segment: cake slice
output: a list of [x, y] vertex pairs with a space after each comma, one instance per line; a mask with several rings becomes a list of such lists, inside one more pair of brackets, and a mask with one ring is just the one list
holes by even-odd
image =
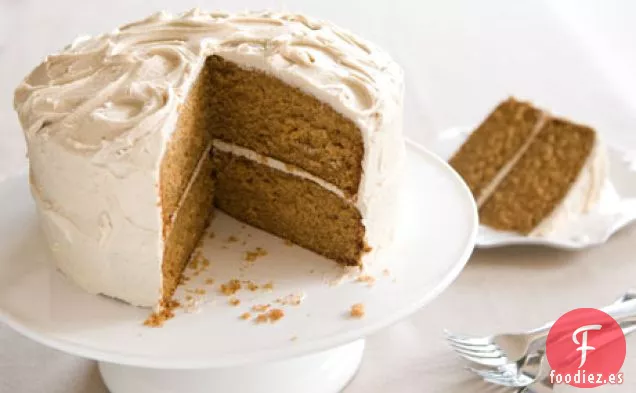
[[585, 213], [598, 201], [605, 176], [605, 157], [596, 133], [592, 128], [555, 117], [527, 103], [510, 98], [498, 106], [474, 132], [451, 159], [450, 163], [466, 181], [476, 199], [481, 223], [495, 229], [539, 236], [555, 232], [572, 217]]

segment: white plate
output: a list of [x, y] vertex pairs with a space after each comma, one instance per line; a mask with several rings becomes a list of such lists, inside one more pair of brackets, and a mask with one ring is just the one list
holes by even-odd
[[[598, 245], [605, 243], [612, 235], [630, 223], [636, 220], [636, 157], [625, 152], [616, 147], [608, 146], [607, 150], [610, 169], [609, 178], [603, 188], [601, 199], [597, 207], [588, 214], [579, 217], [571, 222], [563, 230], [545, 237], [530, 237], [511, 232], [498, 231], [480, 224], [477, 239], [477, 246], [481, 248], [490, 248], [514, 245], [535, 245], [566, 249], [581, 249]], [[440, 133], [431, 150], [447, 161], [466, 139], [473, 129], [465, 127], [456, 127]]]
[[[333, 286], [325, 282], [337, 278], [342, 270], [332, 262], [300, 248], [287, 246], [278, 238], [221, 215], [213, 223], [214, 239], [207, 238], [204, 247], [212, 266], [188, 284], [190, 288], [208, 288], [207, 303], [200, 306], [198, 313], [180, 313], [161, 328], [149, 328], [141, 325], [149, 312], [108, 298], [83, 292], [53, 268], [50, 255], [40, 232], [25, 175], [0, 183], [0, 199], [5, 207], [0, 213], [0, 319], [28, 337], [52, 347], [85, 357], [114, 363], [159, 368], [193, 368], [220, 367], [283, 359], [336, 347], [354, 341], [409, 315], [440, 294], [460, 272], [472, 252], [477, 229], [477, 217], [473, 199], [464, 183], [444, 162], [414, 144], [408, 144], [406, 181], [401, 207], [398, 240], [371, 269], [378, 281], [371, 287], [359, 282], [346, 282]], [[272, 280], [275, 286], [272, 293], [241, 291], [236, 295], [243, 302], [237, 307], [228, 306], [227, 298], [202, 283], [206, 277], [214, 277], [217, 284], [240, 275], [243, 252], [260, 246], [268, 250], [268, 255], [257, 260], [252, 267], [245, 270], [245, 278], [261, 283]], [[281, 296], [301, 291], [306, 295], [302, 305], [284, 307], [286, 317], [274, 324], [258, 325], [237, 317], [254, 303], [269, 303]], [[350, 306], [358, 302], [366, 304], [366, 316], [358, 320], [347, 317]], [[230, 243], [224, 241], [234, 234], [240, 241]], [[385, 268], [391, 269], [387, 278], [380, 272]]]

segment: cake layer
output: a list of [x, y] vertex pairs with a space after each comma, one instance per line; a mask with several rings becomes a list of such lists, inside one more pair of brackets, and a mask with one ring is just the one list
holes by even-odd
[[217, 150], [214, 154], [216, 164], [217, 176], [215, 188], [215, 205], [235, 218], [263, 229], [327, 257], [349, 265], [358, 265], [365, 250], [364, 237], [364, 227], [361, 222], [361, 217], [355, 206], [336, 194], [314, 182], [243, 157]]
[[354, 123], [315, 98], [279, 80], [260, 71], [244, 69], [217, 56], [212, 56], [207, 59], [209, 98], [207, 113], [209, 126], [215, 138], [253, 150], [257, 152], [297, 166], [343, 189], [350, 195], [356, 194], [360, 183], [363, 142], [360, 130]]
[[527, 103], [518, 101], [513, 98], [500, 103], [497, 107], [471, 135], [449, 161], [450, 165], [458, 172], [467, 183], [475, 198], [479, 200], [485, 188], [491, 183], [506, 164], [511, 161], [538, 130], [537, 126], [541, 117], [541, 112]]
[[480, 219], [482, 223], [496, 229], [512, 231], [528, 234], [557, 208], [561, 204], [584, 167], [595, 145], [595, 132], [591, 128], [571, 123], [561, 119], [553, 118], [547, 121], [527, 150], [480, 209]]
[[204, 150], [191, 179], [185, 190], [171, 223], [171, 227], [164, 242], [163, 262], [162, 266], [163, 280], [163, 298], [168, 299], [173, 293], [179, 282], [181, 274], [187, 263], [201, 236], [204, 232], [211, 218], [213, 208], [214, 188], [213, 167], [214, 163], [209, 148]]
[[172, 217], [175, 212], [185, 190], [204, 151], [211, 141], [211, 135], [205, 122], [205, 109], [208, 103], [207, 95], [208, 91], [207, 80], [208, 71], [204, 68], [192, 87], [188, 96], [179, 109], [179, 116], [174, 133], [167, 145], [160, 169], [160, 195], [163, 227], [162, 236], [166, 237], [171, 225]]

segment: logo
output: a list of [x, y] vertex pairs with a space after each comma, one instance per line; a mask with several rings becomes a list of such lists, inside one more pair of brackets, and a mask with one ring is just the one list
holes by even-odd
[[[581, 368], [585, 363], [587, 359], [587, 351], [591, 350], [595, 350], [596, 348], [587, 345], [588, 343], [588, 330], [601, 330], [603, 325], [587, 325], [581, 327], [574, 331], [572, 338], [573, 342], [577, 344], [581, 344], [581, 346], [577, 348], [577, 351], [581, 351], [581, 362], [578, 368]], [[582, 343], [579, 343], [577, 337], [578, 333], [582, 333]]]
[[553, 383], [565, 383], [574, 387], [585, 388], [597, 387], [606, 384], [619, 384], [623, 382], [623, 375], [620, 371], [626, 356], [626, 344], [625, 337], [619, 324], [605, 312], [590, 308], [581, 308], [569, 312], [560, 317], [550, 329], [546, 344], [546, 356], [552, 370], [550, 376]]

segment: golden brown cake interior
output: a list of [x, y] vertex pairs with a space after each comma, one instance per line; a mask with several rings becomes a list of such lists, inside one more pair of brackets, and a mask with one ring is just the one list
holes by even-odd
[[496, 229], [515, 231], [524, 234], [530, 233], [565, 197], [570, 188], [577, 178], [595, 144], [595, 132], [591, 128], [574, 124], [561, 119], [552, 119], [547, 122], [529, 148], [519, 161], [480, 210], [481, 222]]
[[188, 98], [180, 108], [176, 130], [172, 136], [161, 164], [159, 182], [164, 230], [163, 236], [166, 237], [172, 217], [186, 187], [191, 180], [194, 170], [202, 155], [210, 143], [212, 138], [207, 126], [205, 113], [207, 104], [209, 88], [207, 80], [208, 71], [205, 67], [191, 88]]
[[162, 236], [164, 243], [162, 271], [163, 277], [163, 300], [170, 298], [179, 282], [181, 274], [208, 223], [212, 209], [213, 191], [212, 164], [209, 151], [212, 138], [205, 122], [205, 108], [208, 89], [206, 85], [207, 70], [203, 70], [191, 89], [188, 97], [180, 109], [179, 117], [175, 131], [167, 147], [160, 169], [159, 189], [162, 212]]
[[179, 120], [161, 164], [159, 186], [164, 238], [163, 283], [164, 300], [171, 296], [178, 283], [182, 272], [208, 223], [215, 200], [218, 207], [238, 219], [290, 240], [302, 246], [345, 264], [357, 265], [364, 250], [364, 228], [355, 205], [313, 182], [228, 153], [208, 149], [214, 139], [249, 149], [304, 170], [342, 189], [347, 196], [355, 198], [360, 180], [363, 145], [360, 131], [352, 122], [316, 99], [262, 72], [244, 69], [213, 55], [208, 60], [180, 110]]
[[541, 112], [534, 108], [530, 104], [510, 98], [500, 104], [496, 108], [473, 133], [449, 161], [450, 165], [459, 173], [466, 182], [477, 200], [480, 196], [483, 190], [494, 178], [507, 162], [508, 163], [530, 137], [541, 116]]
[[248, 148], [262, 154], [299, 167], [345, 190], [351, 195], [356, 194], [360, 180], [363, 145], [360, 131], [354, 124], [327, 105], [271, 76], [259, 71], [243, 69], [217, 56], [211, 56], [206, 63], [209, 73], [210, 101], [206, 108], [210, 128], [215, 138]]
[[205, 154], [197, 174], [193, 182], [184, 197], [179, 207], [178, 214], [176, 215], [164, 244], [164, 261], [162, 269], [164, 277], [163, 286], [164, 299], [172, 295], [180, 279], [181, 273], [186, 266], [192, 253], [209, 223], [212, 214], [214, 191], [213, 162], [209, 154]]
[[289, 240], [299, 245], [347, 265], [354, 265], [358, 264], [361, 251], [364, 247], [364, 230], [360, 222], [361, 217], [357, 209], [335, 194], [309, 180], [305, 180], [247, 159], [222, 152], [215, 151], [215, 160], [218, 173], [216, 188], [215, 203], [219, 208], [238, 219]]

